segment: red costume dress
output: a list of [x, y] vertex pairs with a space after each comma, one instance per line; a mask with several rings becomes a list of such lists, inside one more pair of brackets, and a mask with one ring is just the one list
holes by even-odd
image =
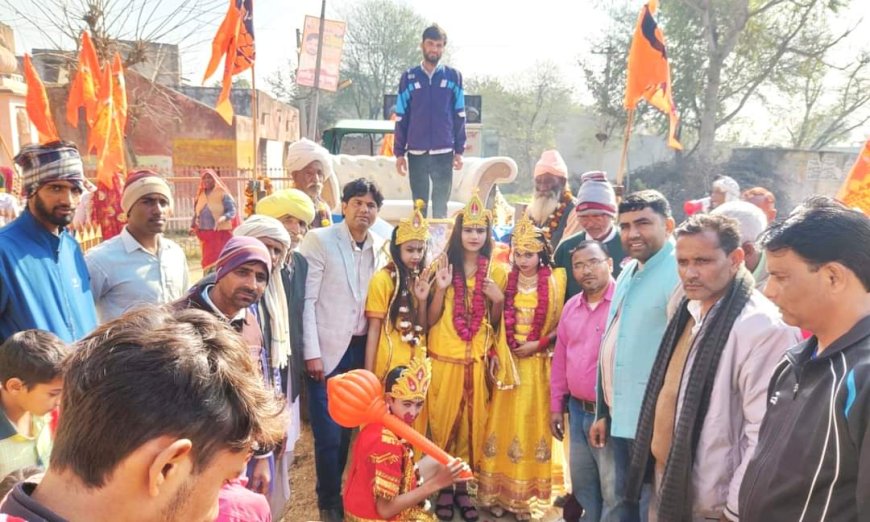
[[[351, 522], [385, 521], [377, 512], [376, 502], [378, 498], [391, 499], [408, 492], [418, 486], [420, 479], [415, 465], [411, 446], [398, 438], [380, 423], [373, 423], [365, 426], [361, 431], [354, 445], [351, 464], [343, 497], [345, 520]], [[432, 521], [436, 518], [424, 509], [421, 504], [403, 511], [389, 520], [404, 521]]]

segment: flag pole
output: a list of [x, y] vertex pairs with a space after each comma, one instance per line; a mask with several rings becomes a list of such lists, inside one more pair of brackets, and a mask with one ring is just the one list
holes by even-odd
[[627, 110], [627, 121], [625, 130], [621, 156], [619, 168], [616, 177], [616, 185], [617, 195], [621, 200], [623, 189], [623, 179], [625, 172], [627, 162], [628, 152], [631, 130], [633, 124], [634, 114], [634, 108]]
[[[255, 181], [259, 175], [257, 170], [259, 157], [259, 122], [260, 118], [258, 100], [258, 92], [256, 86], [256, 76], [255, 72], [256, 62], [256, 50], [253, 50], [251, 64], [251, 84], [252, 94], [251, 98], [253, 127], [252, 126], [253, 142], [253, 162], [252, 177]], [[253, 35], [254, 20], [253, 15], [253, 1], [249, 4], [251, 7], [251, 17], [252, 37]]]
[[259, 139], [259, 123], [258, 98], [258, 92], [256, 86], [255, 61], [251, 67], [252, 83], [251, 81], [252, 89], [251, 101], [252, 107], [252, 115], [253, 127], [252, 131], [253, 139], [253, 147], [252, 178], [256, 180], [258, 175], [257, 169], [257, 165], [259, 157], [258, 151]]
[[325, 22], [326, 0], [322, 0], [322, 4], [319, 25], [318, 48], [316, 60], [315, 69], [313, 100], [310, 111], [309, 122], [309, 139], [316, 142], [318, 141], [316, 137], [317, 131], [317, 118], [319, 107], [319, 101], [320, 79], [321, 65], [323, 46], [323, 39], [325, 27]]

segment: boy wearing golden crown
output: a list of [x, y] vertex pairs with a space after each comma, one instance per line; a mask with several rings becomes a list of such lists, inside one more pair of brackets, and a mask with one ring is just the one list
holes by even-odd
[[[387, 266], [375, 273], [370, 282], [365, 311], [368, 322], [368, 332], [366, 345], [365, 368], [375, 374], [383, 382], [390, 368], [408, 364], [413, 358], [426, 356], [427, 303], [430, 287], [429, 269], [424, 269], [430, 225], [421, 212], [423, 202], [419, 199], [411, 216], [402, 220], [393, 231], [389, 248], [391, 259]], [[425, 435], [426, 425], [426, 414], [420, 414], [413, 427]]]
[[[432, 361], [433, 379], [428, 408], [433, 442], [450, 453], [467, 461], [475, 468], [479, 465], [482, 454], [489, 394], [486, 382], [486, 357], [495, 342], [495, 325], [499, 324], [504, 302], [503, 290], [508, 279], [505, 266], [492, 260], [492, 218], [476, 191], [468, 204], [457, 216], [448, 244], [446, 255], [435, 264], [436, 287], [430, 300], [428, 354]], [[480, 518], [463, 483], [454, 489], [443, 489], [436, 502], [436, 515], [442, 520], [452, 520], [456, 505], [464, 521], [472, 522]]]
[[[426, 498], [438, 490], [464, 480], [458, 475], [468, 467], [461, 459], [454, 459], [447, 467], [426, 456], [416, 464], [411, 446], [380, 423], [370, 423], [362, 429], [354, 444], [353, 455], [344, 493], [344, 519], [350, 522], [395, 521], [432, 521], [434, 516], [425, 509]], [[386, 401], [391, 413], [411, 426], [422, 410], [431, 379], [431, 364], [427, 358], [413, 358], [407, 366], [398, 366], [389, 371], [386, 377]]]
[[552, 268], [552, 250], [542, 230], [537, 228], [526, 215], [514, 228], [511, 243], [513, 262], [505, 293], [505, 309], [491, 366], [494, 388], [488, 419], [482, 464], [478, 472], [478, 501], [499, 518], [506, 510], [511, 511], [517, 520], [530, 520], [532, 510], [549, 505], [552, 483], [552, 436], [550, 432], [549, 395], [550, 355], [563, 304], [567, 281], [564, 268]]

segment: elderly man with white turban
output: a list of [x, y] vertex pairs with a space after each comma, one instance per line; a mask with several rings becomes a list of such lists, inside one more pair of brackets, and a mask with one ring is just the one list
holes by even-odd
[[285, 167], [293, 181], [294, 187], [302, 191], [309, 196], [314, 204], [316, 211], [316, 216], [309, 224], [310, 228], [326, 227], [332, 224], [331, 212], [326, 202], [322, 199], [321, 194], [324, 182], [333, 175], [332, 160], [331, 156], [325, 148], [310, 140], [303, 138], [288, 147]]
[[103, 323], [118, 317], [128, 310], [142, 304], [166, 304], [182, 297], [189, 287], [188, 264], [184, 250], [177, 244], [163, 235], [173, 204], [173, 197], [168, 183], [158, 174], [149, 170], [139, 170], [128, 177], [122, 194], [121, 205], [127, 223], [120, 234], [102, 243], [88, 252], [85, 258], [88, 268], [99, 321]]

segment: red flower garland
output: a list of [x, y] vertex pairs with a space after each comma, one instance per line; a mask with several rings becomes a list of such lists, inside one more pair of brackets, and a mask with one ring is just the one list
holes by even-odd
[[[531, 329], [526, 338], [526, 342], [539, 340], [543, 329], [549, 304], [549, 278], [551, 274], [550, 267], [545, 266], [540, 268], [537, 273], [538, 278], [537, 289], [537, 304], [533, 318]], [[517, 323], [516, 310], [514, 306], [514, 300], [518, 290], [518, 283], [519, 271], [515, 266], [509, 275], [505, 296], [505, 307], [504, 311], [506, 336], [509, 348], [513, 351], [517, 349], [520, 344], [515, 337], [515, 327]]]
[[[485, 299], [482, 288], [486, 276], [489, 260], [483, 256], [479, 256], [477, 262], [477, 271], [475, 275], [475, 285], [471, 302], [471, 310], [469, 314], [466, 299], [466, 290], [464, 270], [454, 270], [453, 280], [454, 292], [454, 304], [453, 325], [461, 340], [470, 342], [479, 330], [486, 310]], [[470, 326], [468, 320], [470, 314]]]

